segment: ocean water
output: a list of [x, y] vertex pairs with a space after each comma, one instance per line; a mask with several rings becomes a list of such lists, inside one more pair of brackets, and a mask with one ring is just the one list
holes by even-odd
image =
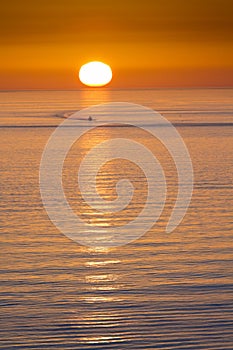
[[[0, 286], [1, 306], [0, 349], [178, 349], [228, 350], [233, 348], [232, 318], [233, 314], [233, 264], [232, 260], [233, 224], [232, 212], [233, 204], [233, 89], [129, 90], [86, 89], [81, 91], [44, 91], [0, 92], [0, 122], [1, 166], [0, 171], [1, 207], [1, 281]], [[116, 199], [115, 187], [118, 180], [125, 176], [131, 180], [135, 188], [134, 196], [129, 206], [120, 213], [108, 214], [97, 214], [84, 202], [77, 184], [77, 169], [86, 153], [100, 142], [119, 137], [127, 137], [143, 144], [157, 156], [165, 172], [167, 183], [167, 199], [165, 207], [159, 219], [150, 230], [137, 240], [117, 248], [86, 247], [71, 240], [59, 231], [49, 219], [41, 199], [39, 184], [39, 170], [42, 153], [49, 138], [57, 126], [64, 121], [64, 116], [95, 104], [119, 101], [140, 104], [156, 110], [174, 124], [188, 148], [193, 165], [194, 183], [192, 199], [187, 212], [179, 226], [171, 233], [164, 232], [177, 194], [177, 173], [173, 161], [164, 148], [147, 133], [132, 127], [108, 127], [96, 128], [79, 139], [71, 149], [64, 164], [64, 190], [69, 203], [76, 214], [99, 228], [124, 225], [135, 218], [142, 209], [146, 200], [147, 188], [145, 176], [136, 164], [117, 160], [101, 168], [97, 182], [99, 194], [107, 201]], [[91, 170], [97, 160], [93, 159], [89, 166]]]

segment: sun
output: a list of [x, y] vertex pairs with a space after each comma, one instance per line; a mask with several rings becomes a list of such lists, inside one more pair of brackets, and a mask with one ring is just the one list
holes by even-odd
[[97, 61], [93, 61], [85, 64], [80, 68], [79, 73], [79, 78], [82, 83], [87, 86], [95, 87], [99, 87], [104, 86], [109, 83], [112, 79], [112, 71], [110, 66], [102, 62]]

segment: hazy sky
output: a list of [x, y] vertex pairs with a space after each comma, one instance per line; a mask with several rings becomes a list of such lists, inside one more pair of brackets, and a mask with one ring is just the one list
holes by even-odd
[[78, 88], [82, 85], [78, 82], [77, 73], [80, 65], [92, 60], [102, 60], [112, 66], [114, 77], [111, 86], [116, 87], [216, 86], [232, 86], [233, 66], [233, 22], [232, 18], [233, 8], [233, 0], [156, 0], [152, 1], [146, 0], [139, 1], [121, 0], [117, 1], [103, 0], [96, 1], [92, 0], [8, 0], [1, 3], [0, 38], [1, 51], [0, 80], [0, 89], [51, 88]]

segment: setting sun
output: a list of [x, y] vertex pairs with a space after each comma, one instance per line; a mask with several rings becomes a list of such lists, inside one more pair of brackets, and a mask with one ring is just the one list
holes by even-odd
[[79, 78], [81, 82], [85, 85], [95, 87], [99, 87], [103, 86], [107, 84], [111, 81], [112, 77], [112, 71], [109, 65], [106, 64], [101, 62], [95, 61], [94, 61], [83, 65], [80, 69], [79, 74]]

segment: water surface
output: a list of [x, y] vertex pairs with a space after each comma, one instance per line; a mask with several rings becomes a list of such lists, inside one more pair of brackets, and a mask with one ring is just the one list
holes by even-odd
[[[100, 90], [38, 92], [0, 92], [1, 192], [1, 333], [0, 349], [189, 349], [224, 350], [233, 348], [232, 335], [232, 249], [233, 227], [232, 213], [233, 203], [233, 167], [232, 150], [233, 144], [232, 89], [213, 90], [118, 90], [114, 91]], [[124, 172], [133, 180], [136, 187], [135, 197], [130, 209], [118, 216], [96, 216], [82, 201], [79, 195], [76, 180], [76, 169], [83, 156], [94, 144], [118, 135], [136, 138], [157, 153], [165, 171], [168, 184], [168, 196], [166, 208], [157, 224], [140, 239], [125, 246], [113, 249], [92, 249], [79, 245], [60, 233], [49, 220], [41, 200], [39, 188], [39, 164], [44, 147], [55, 126], [62, 122], [63, 115], [97, 103], [112, 101], [125, 101], [143, 104], [159, 111], [176, 125], [189, 150], [193, 164], [195, 181], [192, 202], [183, 221], [172, 234], [165, 234], [164, 230], [177, 192], [175, 167], [161, 145], [152, 142], [148, 135], [137, 133], [131, 128], [101, 128], [82, 138], [70, 152], [64, 167], [64, 179], [66, 195], [74, 210], [86, 219], [100, 225], [123, 224], [134, 217], [142, 208], [146, 194], [146, 182], [140, 170], [132, 164], [114, 162], [102, 169], [99, 178], [99, 190], [105, 199], [115, 199], [114, 184]]]

